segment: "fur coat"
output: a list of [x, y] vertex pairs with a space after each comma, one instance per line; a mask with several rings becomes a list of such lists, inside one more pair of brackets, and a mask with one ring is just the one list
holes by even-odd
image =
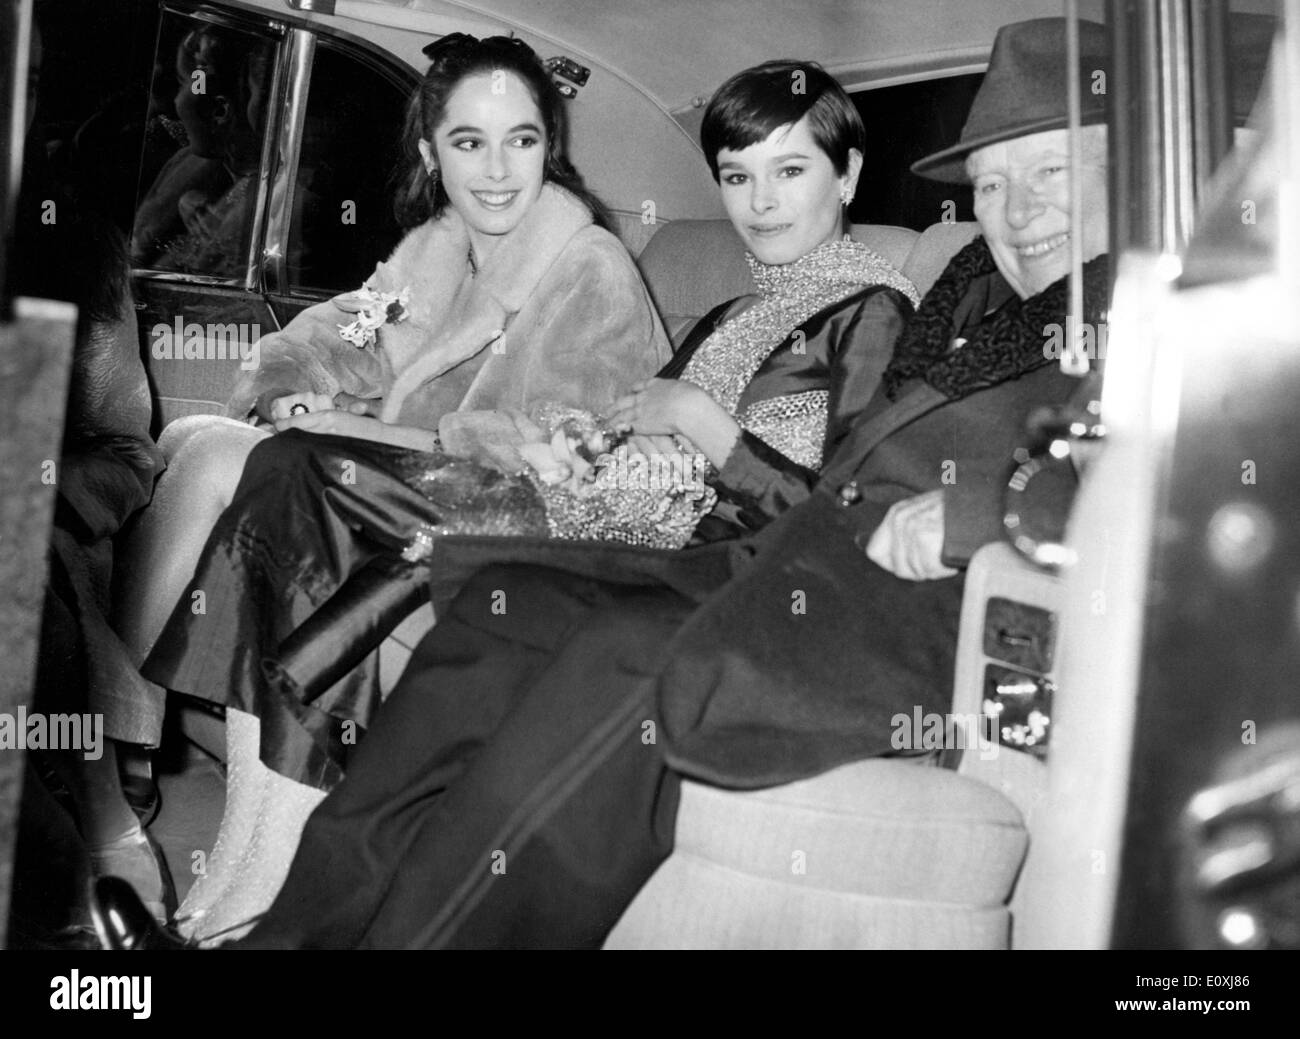
[[438, 430], [449, 449], [467, 431], [493, 426], [489, 412], [521, 411], [546, 400], [601, 411], [634, 382], [653, 375], [671, 355], [669, 341], [631, 258], [613, 235], [593, 225], [590, 211], [570, 194], [548, 183], [516, 229], [496, 247], [476, 274], [470, 273], [468, 236], [462, 218], [452, 209], [410, 232], [365, 284], [386, 294], [410, 290], [407, 319], [380, 327], [375, 345], [359, 349], [343, 339], [338, 331], [355, 317], [332, 299], [306, 310], [281, 331], [261, 339], [259, 368], [241, 377], [228, 407], [231, 416], [245, 418], [263, 393], [305, 391], [383, 398], [382, 418], [389, 422]]

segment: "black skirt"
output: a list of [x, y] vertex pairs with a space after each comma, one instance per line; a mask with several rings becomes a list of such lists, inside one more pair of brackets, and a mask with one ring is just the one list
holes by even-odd
[[195, 574], [142, 669], [146, 676], [164, 687], [258, 716], [262, 724], [261, 758], [268, 767], [296, 781], [329, 790], [342, 777], [348, 759], [380, 704], [376, 647], [400, 620], [428, 598], [428, 561], [403, 558], [419, 531], [545, 535], [545, 516], [539, 500], [526, 482], [447, 457], [358, 439], [290, 431], [264, 440], [250, 455], [233, 500], [210, 535]]

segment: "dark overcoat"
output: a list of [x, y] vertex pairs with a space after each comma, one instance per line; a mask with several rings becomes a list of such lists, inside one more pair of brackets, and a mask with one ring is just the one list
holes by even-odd
[[[444, 604], [468, 574], [489, 563], [528, 563], [629, 584], [666, 584], [695, 601], [665, 654], [657, 690], [670, 763], [683, 773], [725, 786], [756, 787], [793, 781], [861, 757], [890, 753], [890, 720], [894, 714], [949, 709], [963, 575], [922, 582], [899, 579], [870, 561], [864, 553], [870, 536], [894, 502], [939, 488], [945, 492], [945, 562], [960, 569], [979, 546], [1001, 537], [1004, 493], [1017, 450], [1030, 448], [1026, 419], [1036, 407], [1065, 402], [1078, 384], [1048, 363], [953, 400], [919, 379], [904, 384], [894, 395], [855, 387], [866, 407], [846, 407], [828, 430], [827, 461], [819, 474], [752, 464], [763, 444], [744, 438], [722, 471], [738, 511], [777, 517], [733, 538], [675, 552], [528, 539], [448, 538], [441, 541], [434, 588], [435, 608]], [[999, 276], [980, 279], [953, 314], [953, 334], [966, 333], [981, 320], [990, 301], [1010, 295]], [[809, 334], [843, 334], [834, 326]]]

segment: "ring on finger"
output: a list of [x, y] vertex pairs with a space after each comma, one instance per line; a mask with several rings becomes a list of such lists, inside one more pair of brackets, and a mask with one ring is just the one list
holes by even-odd
[[291, 417], [296, 415], [309, 413], [310, 409], [306, 404], [299, 402], [291, 406], [289, 413]]

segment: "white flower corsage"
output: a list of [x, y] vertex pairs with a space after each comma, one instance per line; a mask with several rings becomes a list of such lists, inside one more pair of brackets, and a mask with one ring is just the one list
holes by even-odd
[[609, 452], [614, 437], [608, 431], [598, 428], [584, 428], [578, 422], [566, 421], [557, 428], [549, 441], [521, 444], [518, 449], [525, 461], [535, 472], [540, 482], [549, 486], [567, 483], [569, 491], [581, 495], [594, 481], [601, 468], [610, 458]]
[[409, 285], [396, 293], [379, 292], [365, 286], [350, 297], [362, 304], [356, 311], [356, 319], [349, 324], [338, 326], [341, 337], [356, 347], [362, 349], [376, 344], [376, 331], [386, 323], [399, 323], [409, 316], [408, 306], [410, 295]]

